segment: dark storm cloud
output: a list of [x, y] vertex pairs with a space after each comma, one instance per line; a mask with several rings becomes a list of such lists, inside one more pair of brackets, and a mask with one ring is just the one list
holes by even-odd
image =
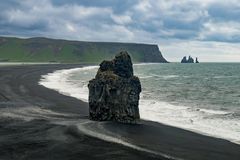
[[16, 35], [21, 36], [43, 36], [61, 38], [85, 40], [122, 41], [139, 41], [143, 42], [160, 41], [165, 38], [170, 39], [205, 41], [215, 41], [235, 43], [240, 42], [240, 23], [239, 19], [240, 11], [240, 6], [235, 0], [231, 0], [226, 3], [222, 1], [212, 0], [201, 0], [191, 1], [183, 0], [179, 1], [171, 0], [85, 0], [43, 0], [39, 1], [35, 0], [0, 0], [0, 7], [1, 11], [0, 18], [0, 34], [12, 36]]
[[208, 12], [211, 17], [216, 20], [221, 21], [240, 21], [240, 8], [239, 4], [235, 5], [235, 4], [230, 3], [228, 4], [211, 5], [208, 9]]

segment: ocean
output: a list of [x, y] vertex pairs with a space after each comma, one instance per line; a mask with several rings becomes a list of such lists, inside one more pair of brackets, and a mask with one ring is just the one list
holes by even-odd
[[[142, 90], [139, 107], [140, 111], [140, 115], [142, 119], [153, 121], [181, 128], [202, 134], [220, 138], [226, 139], [239, 144], [240, 142], [240, 63], [210, 63], [190, 64], [171, 63], [167, 64], [134, 64], [134, 74], [139, 77], [142, 85]], [[39, 83], [44, 86], [58, 91], [63, 94], [77, 98], [86, 102], [88, 101], [88, 81], [94, 77], [99, 66], [89, 66], [87, 67], [64, 70], [60, 70], [44, 75]]]

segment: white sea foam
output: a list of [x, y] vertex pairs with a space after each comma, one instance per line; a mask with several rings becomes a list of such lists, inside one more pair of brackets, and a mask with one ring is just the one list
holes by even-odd
[[238, 76], [232, 76], [234, 75], [230, 76], [225, 76], [227, 75], [223, 76], [217, 76], [211, 77], [216, 79], [229, 78], [238, 78]]
[[39, 83], [39, 84], [51, 89], [57, 90], [59, 92], [65, 95], [71, 96], [82, 100], [86, 102], [87, 102], [88, 98], [88, 90], [86, 85], [81, 88], [77, 87], [79, 86], [73, 85], [73, 83], [74, 81], [69, 82], [68, 78], [69, 74], [76, 72], [82, 72], [86, 74], [88, 70], [95, 69], [99, 67], [97, 66], [89, 66], [87, 67], [70, 69], [66, 69], [55, 71], [54, 73], [50, 73], [46, 75], [43, 75], [41, 80]]
[[162, 75], [152, 74], [153, 77], [156, 77], [166, 79], [176, 78], [180, 76], [176, 75]]
[[230, 114], [231, 112], [224, 111], [218, 110], [202, 109], [198, 109], [198, 111], [203, 112], [210, 114], [214, 114], [221, 115]]
[[[140, 112], [141, 118], [148, 120], [154, 121], [173, 126], [182, 128], [203, 134], [221, 138], [229, 140], [233, 142], [240, 143], [240, 121], [236, 119], [221, 118], [221, 115], [232, 114], [229, 112], [218, 110], [214, 110], [199, 108], [199, 109], [178, 105], [174, 105], [166, 102], [162, 102], [157, 100], [151, 99], [145, 99], [144, 95], [148, 93], [144, 91], [144, 94], [142, 93], [140, 103]], [[96, 70], [97, 66], [88, 67], [66, 70], [60, 70], [50, 74], [43, 76], [39, 84], [44, 86], [58, 91], [63, 94], [77, 98], [87, 102], [88, 96], [87, 82], [82, 86], [78, 86], [74, 80], [72, 81], [67, 79], [68, 76], [73, 73], [80, 73], [87, 74], [86, 70], [87, 71], [94, 69]], [[141, 74], [140, 78], [148, 78]], [[172, 78], [176, 76], [170, 76]], [[215, 115], [217, 116], [211, 119]], [[138, 65], [143, 65], [142, 63]]]
[[146, 76], [140, 75], [139, 78], [142, 79], [146, 79], [154, 77], [152, 76]]
[[240, 142], [240, 124], [239, 120], [233, 119], [212, 118], [208, 118], [208, 114], [216, 115], [220, 115], [229, 114], [229, 112], [221, 111], [217, 111], [205, 109], [193, 109], [183, 106], [173, 105], [165, 102], [161, 102], [153, 100], [140, 100], [140, 113], [142, 118], [148, 120], [155, 121], [172, 126], [178, 127], [186, 129], [206, 135], [210, 135], [212, 136], [230, 140], [231, 141], [238, 143]]

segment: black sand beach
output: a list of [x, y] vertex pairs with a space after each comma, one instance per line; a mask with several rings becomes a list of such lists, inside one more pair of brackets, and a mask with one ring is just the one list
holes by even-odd
[[13, 66], [0, 66], [0, 160], [19, 159], [42, 159], [46, 160], [51, 159], [131, 159], [175, 159], [198, 160], [240, 160], [240, 145], [235, 144], [225, 140], [205, 136], [181, 129], [172, 127], [157, 123], [143, 120], [137, 125], [127, 125], [111, 122], [93, 122], [88, 120], [88, 104], [74, 98], [62, 95], [57, 92], [38, 85], [41, 75], [61, 69], [80, 67], [83, 65], [63, 65], [53, 64], [49, 65]]

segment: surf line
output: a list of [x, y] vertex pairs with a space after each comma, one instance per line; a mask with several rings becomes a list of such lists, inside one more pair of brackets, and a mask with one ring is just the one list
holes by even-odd
[[183, 159], [171, 156], [164, 153], [154, 151], [141, 147], [138, 146], [122, 140], [111, 136], [100, 133], [95, 132], [88, 129], [83, 125], [87, 125], [93, 122], [89, 122], [78, 123], [77, 125], [77, 129], [78, 127], [79, 131], [86, 135], [103, 140], [104, 141], [116, 143], [133, 149], [140, 151], [149, 153], [154, 155], [159, 156], [170, 159], [171, 160], [183, 160]]

